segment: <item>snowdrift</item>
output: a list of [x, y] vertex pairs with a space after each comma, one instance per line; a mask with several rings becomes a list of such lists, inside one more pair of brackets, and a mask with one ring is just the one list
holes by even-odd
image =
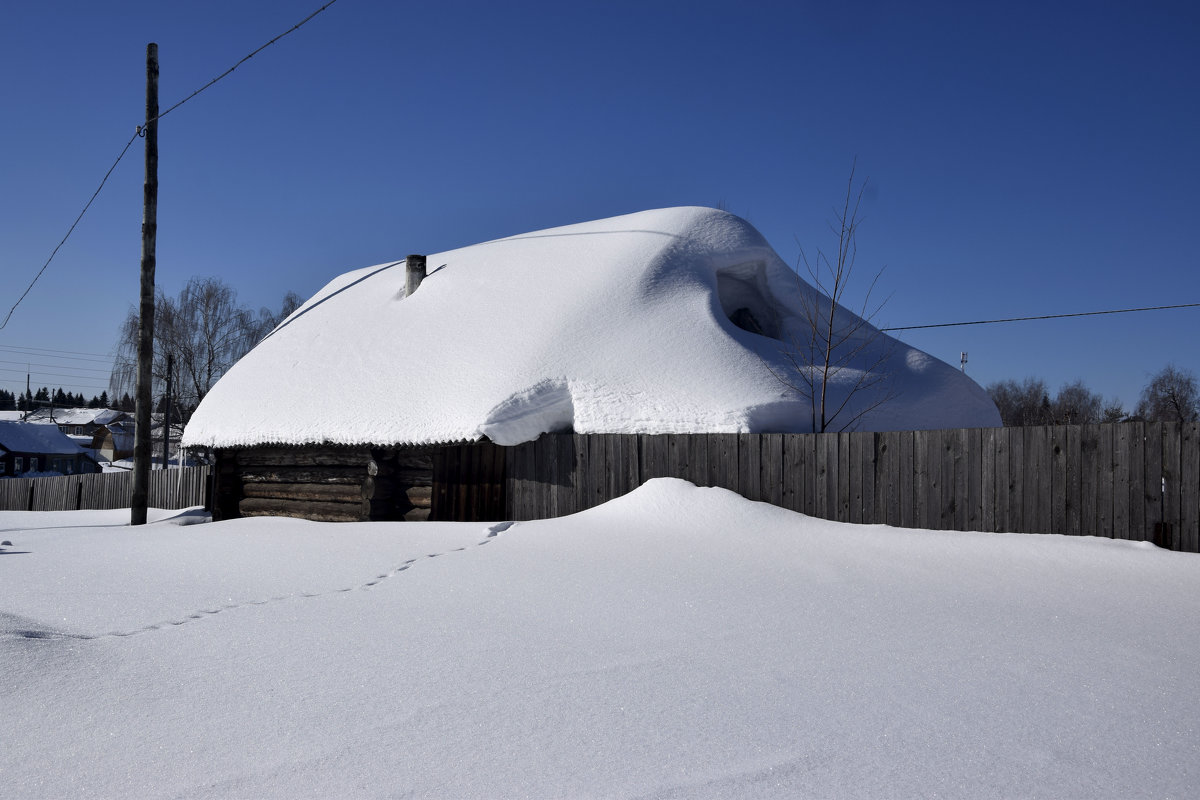
[[[231, 447], [270, 443], [415, 444], [486, 438], [512, 445], [550, 431], [589, 433], [798, 432], [811, 430], [810, 402], [779, 381], [790, 369], [782, 351], [805, 336], [801, 299], [818, 295], [785, 264], [750, 224], [724, 211], [691, 207], [656, 210], [520, 235], [428, 256], [429, 277], [407, 298], [403, 261], [348, 272], [329, 283], [227, 373], [202, 402], [185, 431], [184, 446]], [[880, 333], [854, 360], [864, 370], [880, 361], [893, 399], [862, 416], [857, 429], [878, 430], [1000, 425], [996, 409], [983, 390], [955, 368]], [[847, 420], [879, 399], [878, 393], [855, 394], [841, 419]], [[831, 391], [837, 405], [860, 376], [852, 369], [841, 374]], [[858, 318], [838, 308], [839, 325], [850, 325]]]
[[601, 507], [560, 519], [491, 526], [467, 523], [323, 523], [267, 518], [194, 525], [194, 512], [131, 528], [127, 512], [0, 512], [0, 570], [1, 782], [5, 797], [268, 798], [732, 798], [1151, 798], [1200, 796], [1200, 701], [1195, 675], [1200, 656], [1200, 557], [1131, 542], [1052, 536], [911, 531], [821, 521], [714, 489], [661, 478]]

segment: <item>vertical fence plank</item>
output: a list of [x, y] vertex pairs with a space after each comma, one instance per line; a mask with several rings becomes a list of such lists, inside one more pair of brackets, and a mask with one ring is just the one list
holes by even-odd
[[1067, 482], [1066, 441], [1066, 426], [1053, 426], [1046, 429], [1048, 434], [1045, 445], [1048, 449], [1048, 471], [1047, 480], [1043, 481], [1043, 491], [1048, 485], [1049, 491], [1044, 506], [1049, 505], [1043, 513], [1048, 513], [1047, 532], [1058, 534], [1065, 534], [1067, 528], [1066, 513], [1069, 502]]
[[845, 433], [843, 456], [845, 462], [841, 469], [847, 478], [845, 482], [838, 481], [844, 487], [842, 495], [846, 504], [845, 520], [852, 523], [861, 524], [863, 519], [864, 492], [862, 467], [864, 463], [863, 452], [863, 437], [862, 433]]
[[791, 434], [783, 436], [783, 507], [805, 514], [804, 479], [805, 481], [806, 464], [804, 456], [805, 440], [803, 435], [795, 434]]
[[815, 515], [823, 519], [831, 520], [836, 519], [837, 509], [837, 475], [838, 471], [837, 456], [837, 436], [820, 435], [816, 437], [815, 455], [817, 460], [815, 474]]
[[763, 495], [761, 460], [761, 450], [759, 444], [760, 435], [746, 433], [737, 435], [737, 486], [736, 491], [744, 497], [753, 500], [761, 500]]
[[964, 452], [963, 458], [967, 475], [967, 507], [965, 515], [966, 530], [977, 531], [982, 530], [983, 509], [982, 480], [982, 429], [975, 428], [961, 431], [961, 441]]
[[877, 434], [875, 444], [875, 522], [895, 526], [900, 524], [897, 481], [899, 471], [897, 463], [899, 450], [898, 435], [892, 431]]
[[1024, 440], [1024, 431], [1020, 428], [1009, 428], [1007, 432], [1007, 471], [1006, 482], [1008, 498], [1006, 503], [1007, 511], [1006, 530], [1010, 532], [1022, 532], [1024, 528], [1023, 506], [1025, 457]]
[[836, 521], [850, 522], [852, 513], [851, 508], [854, 502], [855, 489], [851, 477], [851, 465], [854, 460], [851, 453], [851, 442], [853, 434], [845, 432], [836, 433], [837, 468], [835, 473], [836, 511]]
[[1035, 533], [1048, 533], [1051, 527], [1050, 508], [1050, 483], [1052, 479], [1050, 468], [1050, 443], [1049, 428], [1042, 426], [1024, 428], [1024, 455], [1025, 467], [1023, 473], [1022, 511], [1023, 523], [1022, 532]]
[[1130, 487], [1130, 443], [1133, 430], [1138, 423], [1126, 423], [1114, 425], [1113, 438], [1112, 466], [1113, 472], [1113, 495], [1112, 534], [1113, 538], [1130, 539], [1130, 518], [1129, 509]]
[[982, 459], [981, 472], [982, 531], [999, 531], [1003, 530], [999, 508], [999, 477], [1002, 473], [1000, 462], [1001, 451], [998, 445], [1005, 429], [999, 428], [987, 428], [981, 430], [981, 455]]
[[664, 435], [641, 435], [640, 440], [640, 466], [641, 480], [644, 482], [657, 477], [674, 477], [670, 470], [668, 462], [668, 437]]
[[913, 520], [905, 526], [920, 528], [930, 528], [929, 498], [933, 481], [930, 474], [929, 455], [929, 443], [930, 435], [928, 431], [915, 431], [913, 435], [913, 449], [912, 453], [913, 465], [914, 495]]
[[1177, 551], [1182, 549], [1181, 532], [1180, 470], [1180, 454], [1181, 432], [1179, 423], [1164, 423], [1162, 429], [1162, 452], [1161, 465], [1163, 484], [1162, 522], [1164, 536], [1170, 540], [1169, 548]]
[[1127, 423], [1129, 428], [1127, 465], [1129, 474], [1128, 499], [1129, 532], [1126, 537], [1135, 541], [1145, 541], [1147, 537], [1145, 514], [1145, 494], [1146, 490], [1145, 471], [1145, 442], [1147, 430], [1147, 423]]
[[728, 489], [735, 492], [740, 490], [738, 472], [740, 463], [739, 452], [739, 434], [716, 433], [707, 435], [707, 485]]
[[1200, 422], [1180, 424], [1180, 549], [1185, 552], [1200, 552]]
[[951, 477], [945, 479], [946, 488], [953, 487], [950, 505], [953, 514], [952, 529], [963, 531], [970, 530], [972, 494], [970, 490], [971, 468], [970, 470], [969, 430], [962, 429], [948, 432], [947, 439]]
[[1171, 547], [1171, 534], [1169, 529], [1163, 527], [1164, 484], [1163, 457], [1163, 423], [1154, 422], [1145, 424], [1143, 444], [1142, 510], [1143, 537], [1161, 547]]
[[917, 527], [917, 512], [916, 491], [917, 482], [916, 443], [915, 432], [909, 431], [898, 432], [898, 493], [900, 516], [899, 526], [908, 528]]
[[758, 499], [777, 505], [783, 505], [784, 486], [783, 475], [783, 442], [784, 436], [780, 434], [764, 434], [758, 438], [758, 444], [760, 472], [760, 491]]
[[876, 465], [877, 434], [868, 432], [854, 434], [860, 442], [860, 461], [858, 467], [858, 478], [861, 485], [859, 495], [861, 499], [861, 521], [865, 524], [873, 524], [881, 522], [875, 505], [876, 493], [875, 483]]
[[936, 449], [931, 453], [931, 459], [936, 459], [936, 465], [930, 470], [935, 473], [934, 492], [931, 502], [936, 509], [938, 528], [942, 530], [953, 530], [957, 528], [956, 519], [956, 468], [954, 446], [955, 430], [933, 431]]
[[1064, 534], [1077, 536], [1082, 534], [1082, 487], [1081, 478], [1082, 458], [1081, 454], [1082, 440], [1082, 426], [1066, 426], [1064, 440], [1064, 457], [1066, 462], [1064, 491], [1065, 495], [1064, 524]]

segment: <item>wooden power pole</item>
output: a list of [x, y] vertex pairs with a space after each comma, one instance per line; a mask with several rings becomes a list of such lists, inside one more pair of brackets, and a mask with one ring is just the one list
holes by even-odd
[[151, 435], [151, 369], [153, 353], [154, 281], [155, 266], [158, 149], [157, 144], [158, 84], [159, 70], [157, 44], [149, 43], [147, 47], [146, 120], [142, 133], [145, 139], [145, 170], [140, 281], [140, 312], [138, 333], [133, 487], [131, 505], [131, 525], [142, 525], [147, 521], [152, 440]]
[[164, 397], [163, 449], [163, 470], [167, 469], [169, 465], [169, 454], [171, 414], [172, 379], [174, 364], [174, 354], [168, 353], [167, 358], [166, 390]]

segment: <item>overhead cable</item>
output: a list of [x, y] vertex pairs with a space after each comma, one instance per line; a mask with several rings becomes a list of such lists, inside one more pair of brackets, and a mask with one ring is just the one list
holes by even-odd
[[183, 99], [160, 113], [151, 120], [147, 120], [138, 127], [108, 171], [91, 197], [67, 232], [17, 301], [12, 306], [0, 326], [0, 331], [5, 328], [16, 309], [29, 293], [90, 207], [117, 165], [123, 158], [134, 141], [141, 136], [149, 123], [159, 119], [187, 102], [231, 73], [239, 66], [280, 39], [295, 31], [336, 2], [336, 0], [329, 1], [295, 25], [262, 45], [241, 59], [231, 67]]
[[1200, 307], [1200, 303], [1183, 304], [1084, 312], [1009, 318], [945, 323], [879, 328], [879, 330], [886, 332], [949, 327], [1005, 323], [1022, 321], [1043, 320], [1127, 313]]

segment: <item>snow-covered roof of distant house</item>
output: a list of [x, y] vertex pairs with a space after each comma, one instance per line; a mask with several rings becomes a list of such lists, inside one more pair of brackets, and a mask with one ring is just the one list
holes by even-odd
[[0, 421], [0, 447], [11, 452], [63, 455], [74, 455], [85, 451], [64, 434], [56, 427], [51, 425], [6, 421]]
[[100, 425], [105, 425], [122, 416], [126, 412], [100, 408], [53, 408], [43, 407], [31, 412], [25, 421], [40, 424], [77, 425], [95, 424]]
[[[411, 297], [406, 297], [404, 260], [346, 272], [318, 292], [230, 370], [207, 395], [187, 425], [184, 446], [230, 447], [272, 443], [409, 444], [488, 439], [511, 445], [557, 429], [588, 433], [794, 432], [811, 430], [811, 405], [775, 377], [789, 370], [782, 350], [805, 330], [802, 301], [819, 295], [787, 266], [749, 223], [721, 210], [687, 207], [656, 210], [519, 235], [428, 256], [429, 275]], [[999, 414], [985, 392], [956, 368], [880, 333], [855, 359], [865, 370], [882, 358], [894, 398], [863, 414], [857, 429], [880, 430], [1000, 425]], [[852, 395], [843, 422], [881, 399], [876, 390]], [[830, 387], [836, 402], [862, 374], [846, 369]], [[839, 308], [838, 325], [849, 325], [859, 318]]]

